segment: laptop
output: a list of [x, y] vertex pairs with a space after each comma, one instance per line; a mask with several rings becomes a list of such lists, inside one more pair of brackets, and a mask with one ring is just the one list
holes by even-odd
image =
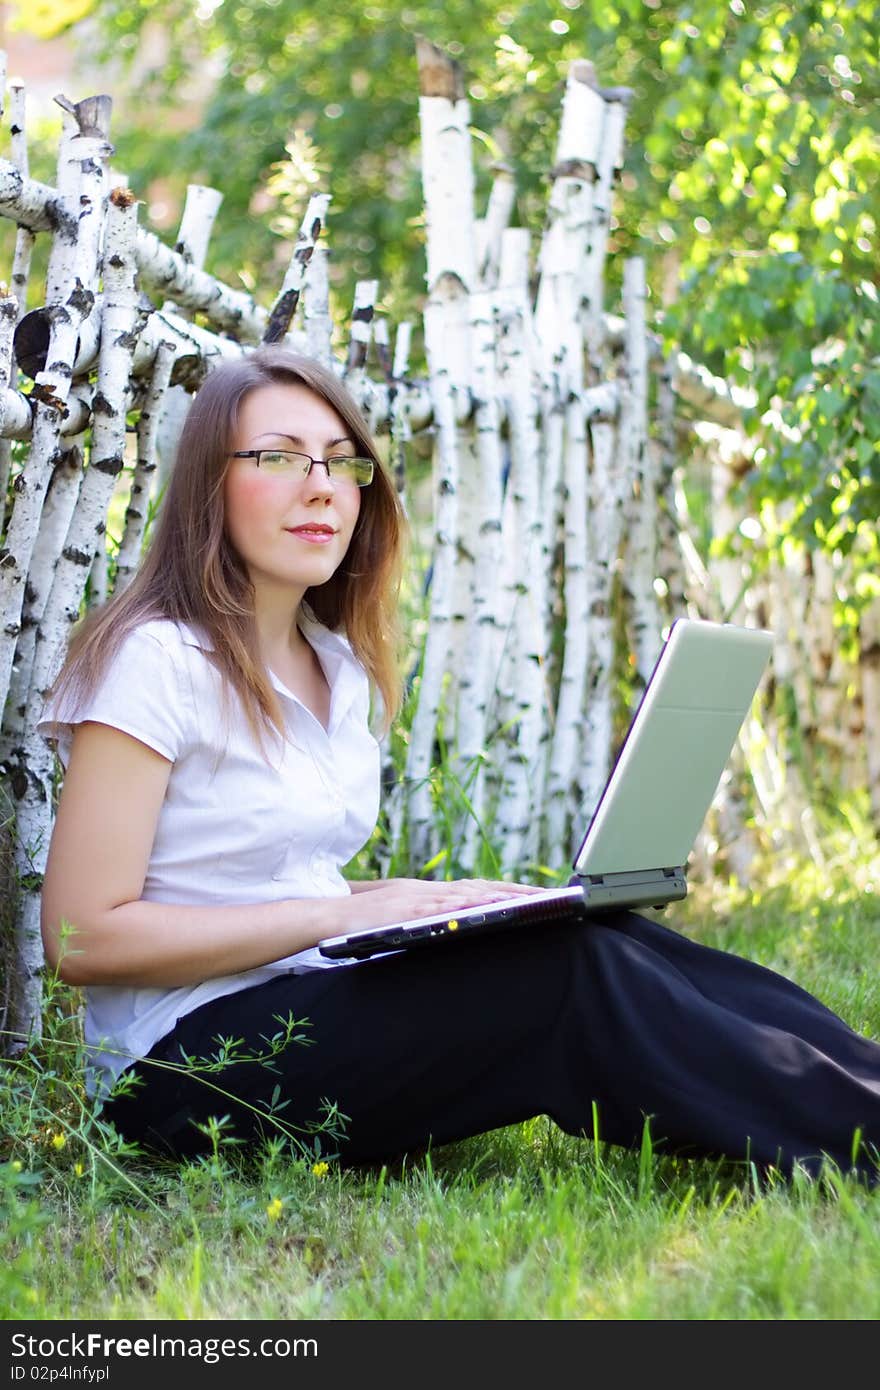
[[490, 904], [349, 933], [319, 941], [318, 951], [329, 959], [357, 959], [555, 920], [588, 920], [593, 913], [644, 907], [662, 908], [687, 896], [686, 865], [770, 656], [773, 638], [767, 631], [692, 619], [674, 621], [575, 857], [569, 886], [499, 900]]

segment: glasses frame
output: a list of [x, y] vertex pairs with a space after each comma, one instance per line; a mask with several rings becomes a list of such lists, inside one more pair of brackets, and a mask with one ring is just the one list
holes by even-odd
[[331, 471], [331, 465], [338, 463], [369, 463], [371, 470], [370, 479], [363, 483], [353, 480], [358, 488], [368, 487], [372, 483], [375, 470], [375, 461], [360, 455], [355, 457], [338, 455], [326, 459], [313, 457], [301, 451], [273, 448], [232, 451], [228, 457], [235, 458], [254, 458], [259, 469], [261, 456], [265, 454], [283, 454], [307, 461], [309, 465], [301, 475], [305, 480], [309, 477], [313, 467], [318, 464], [324, 466], [329, 480], [336, 484], [351, 481], [339, 479]]

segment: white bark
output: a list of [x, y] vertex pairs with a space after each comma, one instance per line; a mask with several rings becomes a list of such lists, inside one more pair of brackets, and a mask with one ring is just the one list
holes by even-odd
[[366, 376], [366, 363], [372, 336], [372, 326], [378, 287], [378, 280], [356, 281], [352, 310], [349, 325], [349, 341], [344, 374], [347, 386], [358, 395], [363, 396]]
[[90, 298], [80, 285], [72, 293], [67, 303], [52, 310], [50, 349], [51, 367], [38, 375], [35, 388], [38, 395], [30, 453], [17, 479], [15, 501], [8, 527], [0, 572], [0, 691], [4, 701], [8, 690], [15, 644], [19, 631], [24, 585], [38, 531], [39, 518], [58, 444], [62, 414], [70, 388], [70, 372], [67, 364], [74, 354], [78, 326], [90, 306]]
[[23, 735], [26, 720], [28, 695], [31, 684], [37, 628], [42, 618], [58, 558], [66, 536], [78, 494], [83, 470], [84, 435], [80, 435], [69, 441], [59, 450], [39, 520], [39, 527], [28, 572], [20, 631], [17, 642], [6, 707], [2, 723], [2, 760], [8, 759]]
[[477, 225], [476, 263], [478, 279], [484, 288], [493, 289], [497, 283], [500, 266], [502, 238], [514, 209], [516, 197], [516, 187], [511, 166], [502, 161], [493, 165], [494, 177], [485, 216]]
[[[184, 256], [168, 247], [153, 233], [141, 228], [138, 233], [136, 252], [139, 273], [143, 283], [191, 311], [204, 313], [215, 330], [237, 334], [241, 340], [253, 343], [260, 340], [268, 322], [268, 313], [246, 293], [229, 288], [209, 274], [190, 265]], [[33, 179], [25, 179], [10, 161], [0, 159], [0, 216], [10, 217], [33, 231], [58, 230], [68, 226], [70, 220], [60, 199], [52, 188]]]
[[[432, 372], [435, 419], [437, 423], [437, 482], [428, 629], [424, 642], [417, 707], [412, 724], [405, 771], [405, 782], [409, 824], [409, 850], [414, 870], [431, 856], [432, 800], [429, 779], [444, 676], [446, 672], [451, 632], [453, 584], [456, 555], [458, 460], [454, 402], [451, 383], [447, 372]], [[431, 319], [430, 305], [426, 311], [426, 325]]]
[[[187, 188], [183, 210], [178, 228], [175, 250], [191, 265], [199, 269], [204, 268], [210, 237], [224, 196], [219, 191], [204, 185], [190, 184]], [[161, 306], [164, 311], [172, 311], [176, 301], [169, 299]], [[181, 317], [190, 317], [190, 310], [182, 310]]]
[[[26, 309], [29, 274], [35, 235], [24, 227], [17, 227], [12, 270], [10, 281], [11, 294], [17, 306], [16, 316], [19, 321]], [[11, 142], [13, 162], [26, 178], [29, 172], [25, 120], [25, 97], [23, 84], [12, 82], [9, 89], [9, 107]], [[10, 384], [13, 374], [11, 369], [12, 331], [15, 325], [8, 322], [9, 304], [4, 296], [0, 309], [0, 354], [4, 362], [2, 383], [4, 390]], [[0, 535], [2, 532], [5, 518], [7, 489], [12, 463], [12, 448], [9, 438], [3, 437], [0, 429]]]
[[587, 527], [587, 487], [588, 453], [582, 403], [574, 392], [566, 411], [564, 466], [566, 497], [564, 520], [565, 534], [564, 565], [565, 641], [555, 725], [551, 747], [545, 804], [547, 853], [551, 862], [570, 860], [569, 825], [581, 753], [590, 636], [588, 619], [590, 610], [588, 534]]
[[118, 551], [114, 589], [119, 592], [129, 582], [139, 565], [149, 509], [152, 484], [157, 468], [157, 435], [175, 356], [175, 345], [162, 341], [157, 349], [150, 385], [139, 415], [137, 425], [137, 455], [125, 517], [123, 534]]
[[528, 234], [513, 228], [504, 238], [499, 283], [499, 341], [501, 377], [509, 428], [510, 467], [503, 530], [505, 555], [513, 558], [508, 575], [508, 620], [511, 631], [504, 666], [504, 698], [500, 713], [505, 726], [501, 783], [495, 822], [505, 876], [537, 860], [549, 724], [549, 701], [546, 680], [547, 634], [547, 577], [541, 509], [540, 449], [536, 386], [530, 342], [530, 315], [528, 299]]
[[672, 383], [671, 363], [665, 359], [655, 379], [657, 392], [655, 437], [648, 445], [656, 449], [657, 503], [658, 512], [657, 559], [658, 579], [662, 586], [663, 610], [668, 621], [687, 614], [689, 610], [684, 560], [680, 540], [680, 530], [687, 526], [687, 515], [679, 513], [677, 501], [681, 485], [681, 474], [678, 467], [675, 430], [675, 399]]
[[[0, 286], [0, 437], [3, 436], [8, 397], [12, 394], [8, 389], [13, 370], [12, 353], [13, 335], [18, 315], [17, 301], [13, 295], [4, 292]], [[6, 501], [11, 465], [11, 446], [6, 438], [2, 438], [2, 448], [0, 448], [0, 534], [2, 534], [5, 517]]]
[[615, 651], [612, 589], [619, 556], [623, 519], [623, 479], [615, 426], [611, 421], [596, 419], [590, 426], [592, 465], [590, 484], [590, 600], [589, 625], [590, 639], [586, 686], [585, 727], [579, 777], [580, 823], [585, 825], [596, 808], [610, 768], [614, 742], [614, 695]]
[[570, 376], [577, 380], [581, 375], [582, 332], [578, 320], [579, 285], [593, 220], [593, 169], [587, 158], [572, 155], [575, 131], [582, 130], [585, 155], [591, 151], [590, 119], [595, 93], [584, 80], [583, 65], [573, 64], [567, 80], [559, 149], [569, 151], [561, 161], [558, 157], [549, 203], [547, 223], [539, 253], [539, 281], [535, 309], [535, 329], [542, 351], [545, 373], [552, 365], [564, 380]]
[[412, 430], [407, 404], [406, 378], [408, 373], [412, 336], [412, 323], [405, 321], [397, 326], [391, 370], [388, 411], [390, 442], [390, 460], [397, 490], [402, 505], [407, 511], [407, 471], [406, 467], [407, 447], [412, 436]]
[[111, 196], [108, 210], [103, 268], [104, 312], [89, 459], [38, 633], [30, 702], [36, 723], [44, 698], [63, 660], [72, 624], [77, 620], [87, 579], [98, 547], [106, 545], [106, 513], [125, 459], [125, 389], [133, 352], [133, 332], [137, 309], [136, 267], [134, 257], [137, 204], [132, 194], [118, 189]]
[[[39, 399], [36, 395], [8, 389], [0, 394], [0, 438], [23, 441], [32, 439], [36, 409]], [[92, 388], [88, 383], [78, 381], [75, 387], [70, 387], [59, 423], [59, 437], [64, 438], [81, 434], [88, 425], [91, 415]]]
[[459, 522], [458, 507], [460, 441], [456, 424], [456, 394], [470, 394], [470, 321], [468, 297], [476, 278], [472, 169], [470, 152], [469, 111], [456, 65], [426, 41], [418, 40], [423, 184], [427, 232], [426, 248], [428, 299], [425, 310], [425, 340], [437, 437], [433, 562], [427, 635], [425, 642], [418, 705], [411, 732], [405, 779], [410, 788], [410, 851], [415, 862], [429, 858], [431, 846], [431, 793], [428, 781], [445, 672], [450, 653]]
[[[401, 504], [407, 509], [406, 451], [412, 432], [407, 403], [409, 394], [406, 389], [412, 334], [412, 324], [404, 320], [397, 328], [392, 359], [388, 411], [390, 434], [390, 462]], [[394, 782], [395, 773], [389, 739], [383, 746], [383, 785], [393, 784], [386, 800], [388, 811], [388, 839], [380, 857], [383, 876], [391, 871], [394, 854], [401, 845], [406, 811], [406, 782]]]
[[[11, 82], [9, 90], [9, 103], [12, 161], [26, 179], [29, 175], [29, 163], [26, 130], [26, 101], [24, 86], [18, 82]], [[36, 235], [26, 227], [18, 226], [16, 232], [15, 250], [10, 284], [19, 306], [19, 319], [26, 312], [29, 274], [33, 249]]]
[[[0, 689], [5, 700], [11, 676], [12, 641], [20, 625], [24, 594], [24, 579], [30, 568], [38, 537], [39, 520], [58, 447], [61, 414], [69, 394], [77, 333], [93, 299], [104, 214], [106, 183], [104, 161], [111, 151], [101, 124], [109, 113], [109, 103], [97, 97], [73, 106], [61, 97], [57, 101], [76, 121], [76, 132], [66, 121], [59, 162], [59, 190], [65, 211], [54, 236], [47, 274], [47, 299], [52, 320], [46, 369], [37, 374], [34, 393], [38, 398], [29, 458], [18, 479], [17, 495], [7, 535], [8, 557], [13, 561], [3, 573], [2, 604], [6, 619], [0, 646]], [[40, 969], [43, 961], [40, 927], [40, 891], [51, 826], [51, 804], [54, 757], [46, 741], [29, 733], [27, 722], [12, 783], [16, 793], [16, 866], [21, 896], [15, 932], [15, 995], [12, 1008], [13, 1028], [24, 1035], [38, 1035], [41, 1021]]]
[[328, 250], [324, 243], [318, 242], [314, 249], [307, 268], [304, 293], [303, 319], [306, 349], [309, 356], [326, 366], [333, 365], [333, 351], [332, 347], [333, 327], [329, 302]]
[[88, 600], [90, 606], [100, 606], [106, 602], [108, 595], [109, 573], [109, 558], [106, 543], [98, 545], [88, 577]]
[[93, 293], [96, 289], [97, 266], [100, 248], [100, 225], [103, 219], [103, 205], [107, 189], [107, 181], [104, 163], [110, 152], [110, 147], [106, 140], [99, 142], [93, 137], [82, 137], [74, 115], [66, 111], [62, 119], [62, 128], [57, 165], [57, 193], [65, 208], [66, 219], [53, 238], [47, 265], [45, 303], [50, 306], [63, 302], [69, 292], [71, 244], [79, 235], [80, 195], [84, 189], [94, 210], [89, 213], [97, 228], [93, 235], [94, 255], [80, 265], [80, 277], [85, 287]]
[[17, 858], [22, 895], [16, 943], [20, 992], [16, 1007], [15, 1026], [24, 1033], [37, 1029], [40, 1009], [39, 968], [43, 958], [40, 937], [40, 892], [51, 830], [52, 752], [45, 738], [35, 731], [45, 696], [61, 665], [71, 625], [76, 619], [99, 536], [103, 538], [106, 510], [123, 457], [125, 430], [125, 389], [133, 345], [132, 332], [137, 307], [133, 250], [137, 208], [134, 198], [123, 192], [110, 198], [103, 266], [105, 302], [105, 322], [95, 398], [96, 411], [91, 443], [91, 457], [38, 631], [24, 734], [18, 755], [16, 774], [25, 791], [17, 803]]
[[[456, 66], [420, 40], [417, 46], [422, 94], [420, 98], [421, 164], [427, 228], [426, 257], [426, 281], [430, 291], [447, 275], [455, 276], [466, 290], [474, 289], [476, 280], [476, 240], [474, 232], [474, 200], [470, 134], [470, 109], [461, 86]], [[436, 82], [425, 81], [433, 63]]]
[[646, 684], [661, 649], [661, 626], [655, 582], [657, 571], [656, 545], [657, 535], [655, 455], [648, 447], [648, 377], [645, 320], [646, 288], [644, 262], [639, 258], [631, 258], [624, 265], [623, 295], [627, 329], [627, 343], [625, 363], [626, 387], [622, 394], [619, 438], [624, 460], [624, 481], [628, 502], [625, 580], [631, 606], [632, 639], [637, 671], [642, 687]]
[[486, 291], [471, 295], [473, 382], [476, 442], [473, 461], [476, 483], [472, 535], [476, 543], [472, 574], [472, 586], [461, 673], [458, 685], [457, 756], [459, 776], [472, 781], [469, 799], [472, 810], [465, 829], [466, 863], [473, 866], [478, 834], [485, 820], [485, 756], [490, 698], [494, 693], [504, 637], [500, 621], [498, 579], [501, 562], [501, 527], [503, 459], [499, 428], [500, 423], [495, 363], [495, 339], [491, 297]]
[[624, 133], [628, 105], [632, 94], [628, 89], [618, 89], [612, 93], [606, 93], [602, 131], [596, 170], [589, 242], [582, 264], [579, 293], [583, 316], [583, 328], [587, 352], [594, 371], [601, 371], [603, 354], [604, 318], [604, 270], [609, 232], [611, 223], [613, 194], [623, 159]]
[[281, 288], [262, 335], [263, 343], [274, 343], [282, 341], [289, 332], [307, 276], [307, 270], [325, 222], [330, 199], [328, 194], [313, 194], [310, 199]]
[[[72, 198], [73, 177], [79, 178], [75, 219], [70, 210], [62, 209], [50, 258], [52, 300], [48, 308], [51, 324], [47, 367], [36, 376], [33, 397], [37, 400], [29, 456], [16, 481], [16, 498], [8, 526], [0, 576], [0, 696], [4, 704], [10, 681], [15, 644], [19, 631], [26, 577], [37, 536], [39, 518], [51, 474], [71, 384], [71, 369], [79, 327], [91, 308], [93, 297], [89, 287], [95, 283], [104, 211], [104, 161], [111, 149], [103, 135], [80, 134], [63, 142], [65, 194]], [[32, 977], [26, 971], [24, 979], [28, 990], [32, 988]]]

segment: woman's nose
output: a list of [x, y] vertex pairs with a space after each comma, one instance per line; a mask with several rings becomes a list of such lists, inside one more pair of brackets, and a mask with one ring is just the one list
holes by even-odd
[[330, 476], [329, 467], [321, 460], [313, 458], [305, 482], [306, 491], [311, 495], [329, 496], [333, 494], [335, 486]]

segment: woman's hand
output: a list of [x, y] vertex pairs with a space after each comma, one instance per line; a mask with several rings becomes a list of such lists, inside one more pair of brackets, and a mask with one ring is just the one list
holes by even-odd
[[464, 908], [495, 902], [516, 896], [535, 894], [546, 890], [531, 885], [483, 879], [464, 879], [445, 881], [399, 878], [351, 882], [352, 898], [347, 905], [345, 930], [366, 928], [438, 914], [453, 913]]

